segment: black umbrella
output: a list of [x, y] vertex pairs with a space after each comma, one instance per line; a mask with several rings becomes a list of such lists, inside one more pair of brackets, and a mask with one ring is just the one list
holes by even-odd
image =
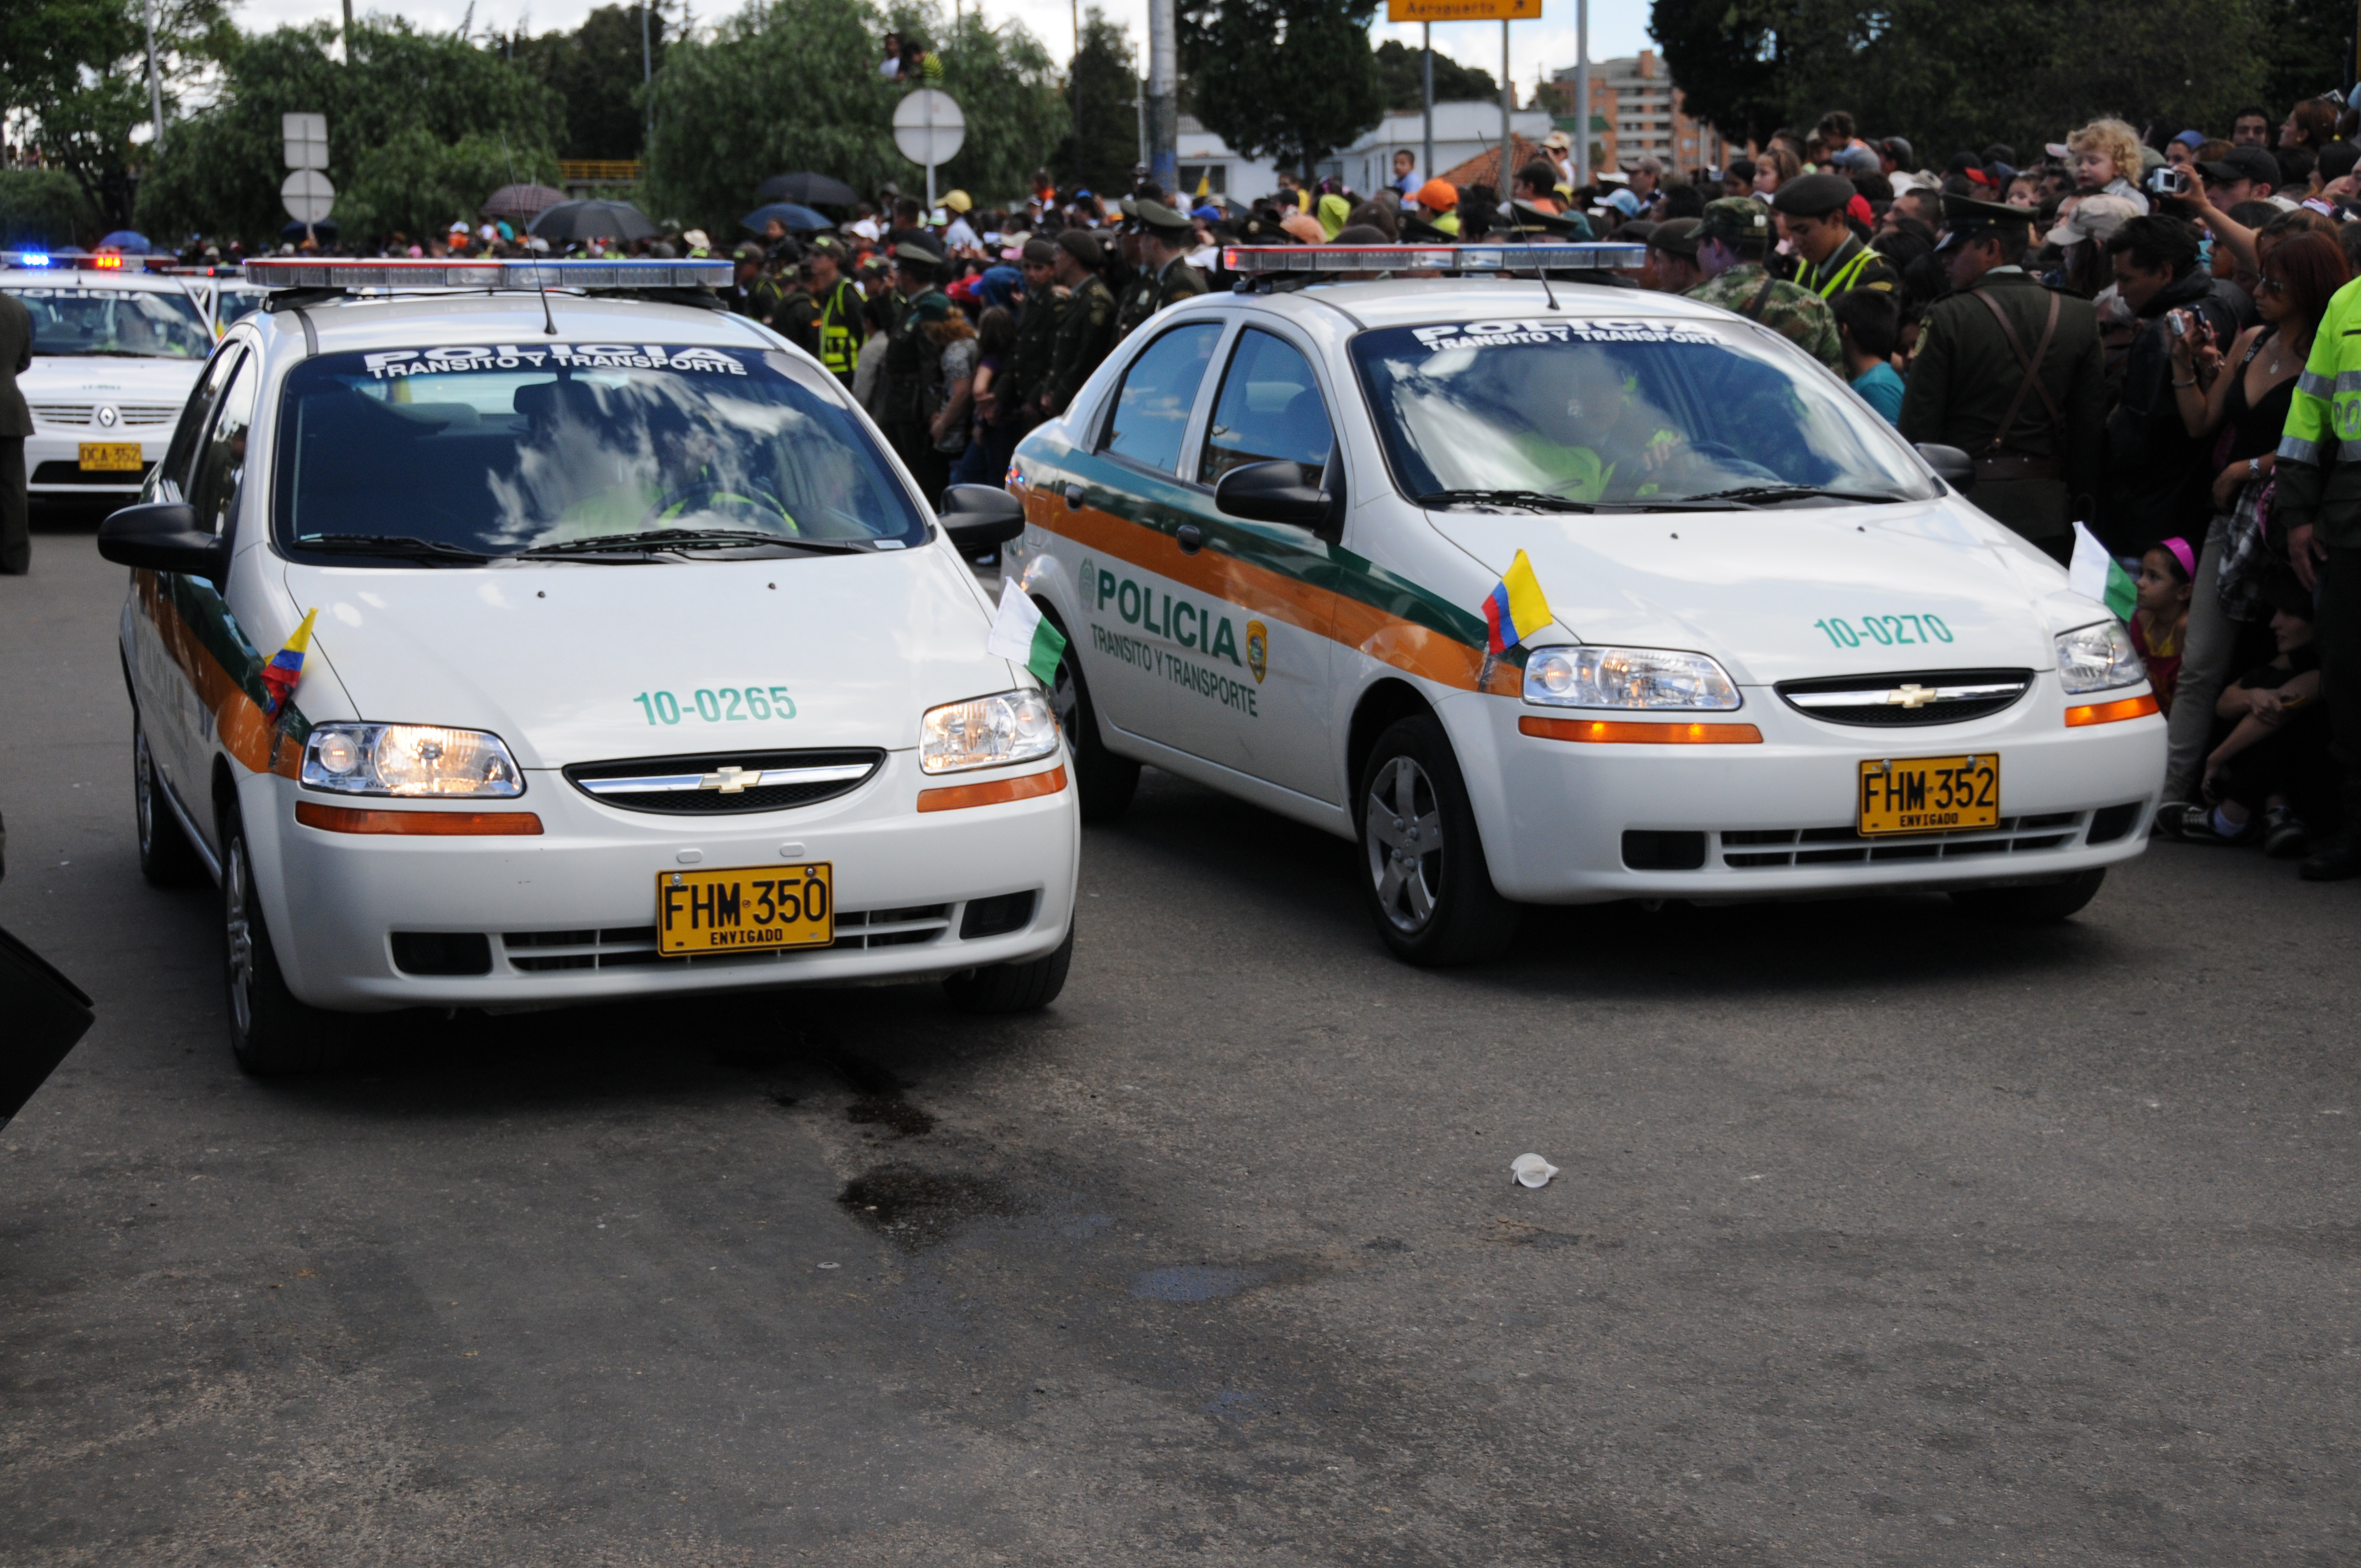
[[842, 181], [815, 172], [802, 171], [774, 176], [763, 181], [756, 191], [757, 203], [793, 203], [809, 206], [852, 206], [860, 201], [859, 193]]
[[290, 243], [301, 243], [308, 234], [323, 242], [334, 242], [340, 235], [340, 226], [335, 219], [326, 217], [308, 225], [299, 221], [288, 223], [280, 231], [282, 239]]
[[527, 183], [505, 185], [495, 192], [483, 203], [481, 211], [485, 216], [523, 222], [566, 200], [566, 192], [547, 186]]
[[528, 224], [529, 234], [556, 243], [603, 237], [630, 240], [654, 236], [660, 232], [655, 225], [630, 203], [596, 200], [563, 202], [544, 211]]

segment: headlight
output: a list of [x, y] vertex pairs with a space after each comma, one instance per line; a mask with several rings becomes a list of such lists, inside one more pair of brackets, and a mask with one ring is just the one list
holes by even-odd
[[2111, 620], [2059, 634], [2054, 641], [2061, 685], [2067, 694], [2081, 694], [2134, 685], [2147, 678], [2145, 668], [2123, 623]]
[[1742, 703], [1738, 689], [1717, 661], [1704, 654], [1649, 649], [1578, 646], [1544, 648], [1531, 653], [1525, 671], [1524, 700], [1533, 704], [1583, 708], [1717, 710], [1737, 709]]
[[1029, 687], [928, 709], [922, 720], [921, 771], [929, 774], [1018, 762], [1052, 755], [1059, 744], [1058, 725], [1047, 694]]
[[335, 723], [314, 727], [306, 741], [300, 782], [310, 787], [356, 795], [417, 796], [516, 796], [524, 792], [522, 775], [500, 737], [487, 732], [427, 726]]

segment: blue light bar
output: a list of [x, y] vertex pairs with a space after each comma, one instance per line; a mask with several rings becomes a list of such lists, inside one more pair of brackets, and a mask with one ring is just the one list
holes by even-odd
[[1223, 251], [1224, 269], [1239, 274], [1324, 273], [1368, 273], [1436, 270], [1472, 273], [1538, 272], [1543, 270], [1639, 269], [1646, 264], [1645, 245], [1626, 242], [1577, 242], [1559, 244], [1333, 246], [1229, 247]]
[[533, 291], [539, 289], [653, 290], [724, 286], [731, 280], [735, 266], [728, 258], [683, 260], [475, 260], [273, 258], [248, 260], [244, 269], [248, 280], [270, 289]]
[[45, 252], [27, 250], [14, 251], [0, 251], [0, 266], [30, 269], [42, 269], [53, 266], [52, 258]]

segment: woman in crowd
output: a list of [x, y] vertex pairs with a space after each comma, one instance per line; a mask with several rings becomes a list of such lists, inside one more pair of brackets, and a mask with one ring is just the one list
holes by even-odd
[[[2194, 799], [2215, 703], [2235, 651], [2238, 628], [2223, 605], [2218, 582], [2221, 563], [2235, 534], [2262, 527], [2275, 457], [2296, 382], [2328, 302], [2350, 277], [2342, 248], [2328, 236], [2295, 229], [2274, 234], [2275, 224], [2257, 237], [2262, 267], [2255, 302], [2262, 323], [2240, 334], [2224, 356], [2202, 339], [2202, 321], [2191, 319], [2172, 340], [2172, 382], [2184, 426], [2193, 437], [2216, 436], [2217, 474], [2213, 488], [2214, 512], [2193, 577], [2191, 611], [2179, 675], [2180, 697], [2172, 716], [2165, 799], [2185, 803]], [[2158, 828], [2169, 834], [2179, 818], [2159, 813]]]

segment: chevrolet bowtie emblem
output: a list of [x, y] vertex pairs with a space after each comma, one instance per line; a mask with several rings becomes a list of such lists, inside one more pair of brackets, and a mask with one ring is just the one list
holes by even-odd
[[759, 783], [760, 770], [746, 770], [731, 764], [702, 776], [699, 783], [699, 790], [715, 790], [724, 794], [740, 793]]
[[1889, 692], [1884, 699], [1886, 705], [1896, 706], [1914, 710], [1938, 699], [1939, 693], [1935, 689], [1910, 683]]

